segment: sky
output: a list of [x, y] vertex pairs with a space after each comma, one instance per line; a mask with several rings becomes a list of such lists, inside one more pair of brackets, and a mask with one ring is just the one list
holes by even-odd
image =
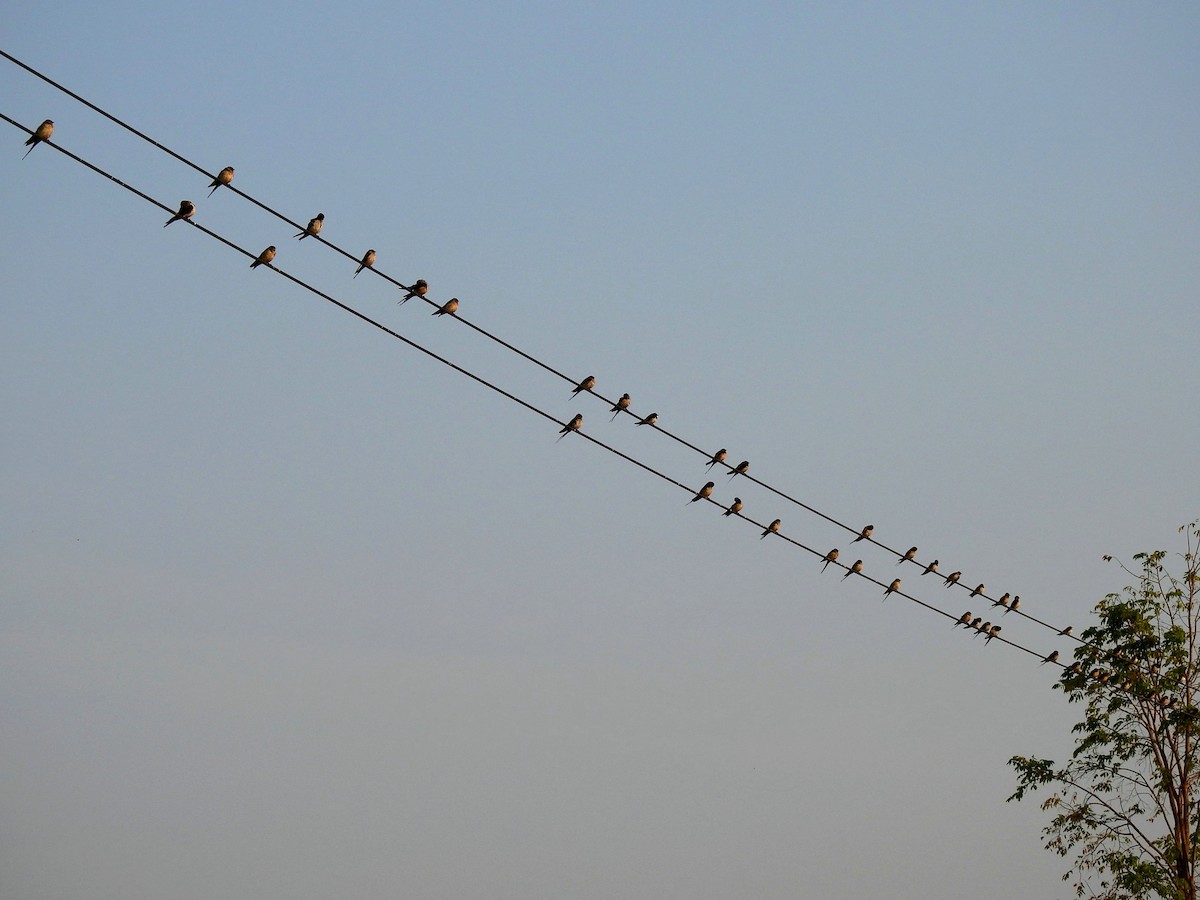
[[[819, 561], [585, 441], [382, 333], [238, 254], [45, 146], [23, 158], [25, 133], [4, 123], [0, 146], [0, 887], [11, 900], [235, 897], [610, 898], [1069, 896], [1064, 862], [1040, 848], [1037, 801], [1009, 805], [1011, 755], [1065, 756], [1074, 715], [1033, 655], [977, 639], [867, 581], [821, 575]], [[611, 397], [631, 392], [634, 410], [703, 448], [726, 447], [760, 479], [893, 547], [910, 547], [1053, 624], [1087, 627], [1092, 604], [1130, 579], [1100, 557], [1182, 547], [1176, 528], [1200, 516], [1196, 344], [1200, 332], [1198, 10], [1191, 4], [531, 4], [38, 4], [9, 0], [0, 47], [210, 171], [236, 166], [235, 186], [302, 223], [323, 211], [326, 237], [404, 283], [426, 278], [432, 299], [461, 298], [461, 315]], [[31, 127], [53, 118], [56, 142], [170, 206], [193, 199], [198, 221], [252, 252], [278, 245], [276, 265], [563, 421], [582, 411], [585, 431], [695, 489], [708, 480], [703, 459], [588, 396], [415, 301], [399, 306], [397, 289], [228, 192], [1, 58], [0, 112]], [[753, 485], [717, 476], [713, 500], [746, 499], [746, 513], [808, 546], [857, 554], [838, 527]], [[957, 617], [970, 603], [869, 547], [866, 571]], [[1051, 631], [1008, 615], [1004, 635], [1040, 654], [1069, 648]]]

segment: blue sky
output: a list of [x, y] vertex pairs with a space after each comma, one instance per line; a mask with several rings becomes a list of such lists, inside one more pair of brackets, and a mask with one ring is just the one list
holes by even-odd
[[[43, 146], [21, 161], [23, 134], [6, 125], [0, 260], [0, 755], [0, 871], [11, 898], [410, 897], [1053, 896], [1063, 864], [1040, 849], [1037, 805], [1008, 806], [1010, 755], [1065, 753], [1071, 715], [1031, 657], [953, 632], [941, 618], [827, 574], [809, 557], [652, 478], [416, 353], [244, 259]], [[587, 375], [687, 439], [752, 461], [754, 474], [842, 521], [876, 524], [876, 537], [1021, 598], [1031, 613], [1081, 629], [1094, 602], [1128, 580], [1099, 559], [1171, 544], [1177, 526], [1200, 515], [1196, 459], [1198, 216], [1197, 12], [1191, 5], [889, 4], [388, 5], [76, 4], [8, 4], [2, 48], [211, 170], [237, 166], [237, 186], [302, 222], [323, 211], [326, 236], [404, 282], [426, 277], [437, 300], [459, 296], [463, 315], [565, 371]], [[31, 126], [52, 117], [56, 141], [169, 204], [194, 199], [198, 221], [254, 251], [275, 243], [280, 266], [563, 419], [583, 411], [587, 431], [697, 487], [706, 480], [702, 461], [510, 356], [368, 276], [225, 190], [207, 198], [206, 180], [3, 60], [0, 111]], [[834, 527], [761, 491], [718, 478], [716, 493], [812, 547], [847, 546]], [[966, 596], [925, 585], [909, 567], [904, 586], [957, 615]], [[1044, 653], [1058, 645], [1049, 631], [1005, 620], [1005, 634]], [[882, 553], [863, 553], [875, 575], [895, 572]]]

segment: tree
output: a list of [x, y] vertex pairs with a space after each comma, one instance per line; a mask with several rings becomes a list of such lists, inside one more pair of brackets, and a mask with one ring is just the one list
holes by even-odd
[[1200, 537], [1200, 520], [1179, 528], [1185, 543], [1182, 575], [1172, 574], [1166, 551], [1136, 554], [1133, 568], [1120, 564], [1137, 582], [1101, 600], [1094, 609], [1099, 622], [1082, 633], [1073, 664], [1065, 667], [1055, 688], [1063, 691], [1070, 703], [1085, 703], [1086, 715], [1073, 728], [1075, 747], [1067, 764], [1016, 755], [1009, 761], [1017, 776], [1018, 787], [1008, 800], [1019, 800], [1040, 787], [1053, 790], [1041, 805], [1055, 814], [1043, 833], [1046, 849], [1075, 859], [1062, 880], [1072, 881], [1076, 896], [1108, 900], [1134, 900], [1156, 897], [1197, 900], [1197, 859], [1200, 848], [1200, 647], [1200, 577], [1197, 565]]

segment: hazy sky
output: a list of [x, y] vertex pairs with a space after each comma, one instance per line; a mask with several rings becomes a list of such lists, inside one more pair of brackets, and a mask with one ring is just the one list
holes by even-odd
[[[1064, 755], [1073, 716], [1033, 657], [953, 631], [945, 620], [859, 579], [843, 582], [802, 552], [688, 496], [443, 367], [245, 259], [44, 146], [22, 161], [24, 133], [3, 124], [0, 145], [0, 879], [5, 900], [420, 898], [1064, 897], [1063, 862], [1040, 849], [1037, 802], [1006, 806], [1012, 754]], [[1129, 580], [1099, 558], [1176, 545], [1175, 527], [1200, 515], [1198, 372], [1200, 11], [1192, 4], [384, 4], [13, 3], [3, 5], [0, 47], [213, 171], [234, 164], [237, 186], [302, 222], [323, 211], [326, 236], [401, 280], [428, 279], [433, 297], [564, 371], [587, 375], [686, 439], [752, 461], [752, 473], [842, 521], [876, 524], [876, 537], [1021, 600], [1047, 621], [1083, 628], [1093, 602]], [[170, 205], [194, 199], [198, 221], [254, 251], [277, 244], [278, 265], [559, 417], [698, 488], [703, 460], [514, 357], [365, 273], [224, 189], [209, 199], [205, 179], [2, 59], [0, 111], [30, 126], [53, 118], [56, 141]], [[716, 477], [716, 494], [804, 543], [857, 555], [836, 527], [751, 485]], [[971, 604], [868, 548], [867, 570], [957, 615]], [[1051, 632], [1007, 616], [1004, 634], [1041, 652], [1070, 648]]]

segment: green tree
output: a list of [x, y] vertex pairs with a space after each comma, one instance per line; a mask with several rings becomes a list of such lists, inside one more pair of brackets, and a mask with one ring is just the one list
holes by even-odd
[[1136, 554], [1132, 567], [1120, 565], [1137, 583], [1104, 598], [1094, 608], [1099, 623], [1081, 633], [1073, 664], [1065, 667], [1055, 688], [1063, 691], [1069, 702], [1085, 704], [1085, 716], [1071, 729], [1076, 736], [1073, 754], [1065, 765], [1034, 757], [1014, 756], [1010, 761], [1019, 782], [1010, 802], [1042, 787], [1052, 792], [1041, 804], [1054, 815], [1043, 833], [1046, 848], [1074, 861], [1062, 880], [1071, 881], [1077, 896], [1109, 900], [1158, 897], [1196, 900], [1200, 783], [1200, 634], [1197, 553], [1200, 548], [1200, 521], [1183, 526], [1182, 573], [1165, 551]]

